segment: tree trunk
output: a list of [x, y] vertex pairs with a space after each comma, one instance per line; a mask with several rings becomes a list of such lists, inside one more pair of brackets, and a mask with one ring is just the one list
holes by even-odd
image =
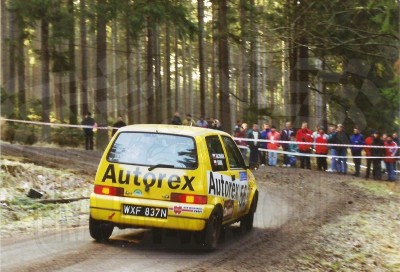
[[248, 96], [248, 77], [249, 71], [248, 64], [248, 60], [247, 53], [248, 55], [247, 45], [248, 37], [247, 32], [248, 34], [247, 23], [247, 12], [245, 7], [247, 0], [240, 0], [240, 14], [241, 36], [241, 59], [240, 66], [239, 83], [240, 81], [239, 88], [239, 98], [243, 100], [243, 102], [239, 102], [241, 106], [240, 107], [240, 115], [247, 116], [248, 108], [247, 104], [249, 100]]
[[167, 103], [166, 112], [166, 118], [168, 118], [172, 113], [172, 99], [171, 78], [171, 56], [170, 58], [171, 53], [171, 49], [170, 42], [171, 42], [170, 35], [170, 25], [168, 22], [166, 25], [166, 31], [165, 52], [165, 74], [166, 94], [166, 105]]
[[133, 76], [133, 55], [132, 50], [131, 39], [128, 27], [126, 30], [126, 48], [127, 70], [127, 103], [128, 113], [127, 111], [128, 119], [128, 123], [132, 125], [135, 121], [135, 117], [134, 106], [134, 97]]
[[219, 66], [220, 93], [220, 117], [224, 131], [231, 132], [231, 121], [229, 91], [229, 53], [228, 38], [227, 15], [227, 0], [219, 0], [219, 21], [218, 28], [219, 38], [218, 36], [219, 54], [218, 62]]
[[8, 66], [9, 64], [8, 74], [9, 78], [7, 80], [6, 89], [5, 89], [8, 96], [8, 102], [5, 111], [7, 117], [14, 117], [16, 108], [16, 68], [15, 64], [16, 56], [16, 32], [15, 28], [16, 22], [16, 15], [12, 10], [9, 14], [9, 59]]
[[219, 23], [218, 22], [218, 9], [218, 5], [213, 3], [212, 7], [212, 11], [213, 17], [212, 15], [213, 20], [212, 35], [213, 39], [212, 40], [212, 80], [211, 78], [212, 84], [212, 103], [210, 103], [212, 108], [208, 110], [212, 112], [212, 117], [216, 117], [217, 116], [219, 103], [217, 103], [218, 99], [218, 91], [219, 93], [217, 82], [218, 72], [217, 61], [218, 39], [217, 31], [214, 26]]
[[147, 76], [146, 80], [147, 86], [147, 93], [146, 97], [147, 101], [147, 114], [146, 123], [153, 123], [155, 122], [154, 105], [154, 64], [153, 58], [154, 46], [154, 33], [153, 26], [149, 18], [148, 22], [147, 31]]
[[[96, 77], [95, 100], [95, 116], [97, 123], [100, 127], [108, 125], [107, 121], [108, 117], [107, 85], [107, 39], [106, 26], [107, 22], [103, 14], [98, 14], [96, 27], [97, 31], [96, 40]], [[100, 150], [104, 148], [108, 142], [108, 131], [103, 129], [99, 129], [97, 133], [96, 142], [96, 147]], [[97, 4], [102, 5], [102, 0], [98, 0]]]
[[257, 112], [258, 108], [258, 94], [259, 90], [258, 86], [259, 76], [258, 58], [257, 31], [257, 27], [255, 23], [255, 17], [254, 13], [255, 7], [254, 0], [251, 0], [250, 3], [251, 7], [250, 24], [250, 33], [251, 31], [250, 40], [250, 104], [252, 111]]
[[155, 122], [159, 124], [163, 122], [162, 91], [161, 69], [161, 51], [160, 46], [159, 31], [159, 27], [158, 23], [155, 27], [154, 42], [154, 50], [155, 78], [155, 112], [158, 113], [154, 115], [155, 117]]
[[25, 65], [24, 40], [24, 35], [22, 25], [22, 18], [18, 18], [18, 24], [16, 25], [17, 29], [18, 41], [16, 45], [16, 52], [18, 56], [16, 60], [17, 64], [18, 80], [18, 108], [19, 118], [24, 120], [27, 118], [26, 107], [26, 89], [25, 84], [26, 86]]
[[[9, 56], [7, 48], [8, 48], [7, 43], [8, 38], [8, 34], [7, 29], [9, 25], [7, 18], [8, 12], [6, 8], [6, 1], [1, 1], [1, 27], [0, 25], [1, 31], [1, 51], [1, 78], [0, 87], [6, 87], [6, 82], [9, 78], [8, 73], [8, 63], [9, 61], [8, 56]], [[3, 111], [5, 109], [2, 109], [2, 113]]]
[[[179, 65], [179, 39], [178, 34], [179, 36], [177, 29], [175, 29], [175, 103], [175, 107], [174, 111], [178, 111], [179, 109], [179, 103], [180, 91], [179, 93], [180, 88], [180, 84]], [[168, 114], [173, 114], [172, 112]]]
[[309, 116], [310, 118], [309, 110], [310, 112], [309, 105], [309, 91], [308, 84], [309, 86], [308, 69], [308, 43], [306, 37], [300, 38], [299, 57], [299, 82], [298, 80], [299, 86], [298, 92], [299, 104], [300, 107], [298, 116], [303, 120], [301, 122], [305, 121], [309, 123]]
[[204, 43], [204, 0], [198, 0], [198, 26], [199, 30], [198, 35], [198, 41], [199, 45], [198, 49], [199, 59], [199, 70], [200, 76], [199, 80], [200, 102], [200, 115], [205, 117], [206, 113], [206, 107], [205, 109], [206, 101], [205, 76], [206, 76], [205, 62]]
[[[50, 114], [51, 110], [50, 101], [50, 79], [49, 75], [50, 71], [49, 66], [50, 61], [49, 42], [49, 22], [44, 18], [41, 22], [41, 71], [42, 105], [42, 109], [41, 120], [46, 123], [50, 122]], [[42, 125], [42, 140], [45, 142], [50, 142], [51, 140], [50, 130], [50, 126], [46, 125]]]
[[136, 54], [136, 85], [135, 96], [136, 100], [134, 104], [135, 104], [135, 118], [137, 123], [142, 123], [144, 107], [143, 109], [142, 104], [142, 90], [143, 92], [142, 85], [142, 74], [141, 70], [142, 64], [142, 51], [141, 40], [139, 37], [137, 40], [137, 44], [136, 49], [137, 47]]
[[89, 112], [87, 83], [88, 77], [88, 68], [87, 61], [88, 57], [87, 50], [88, 45], [87, 44], [86, 15], [85, 16], [86, 9], [86, 0], [80, 0], [80, 40], [81, 62], [81, 82], [80, 86], [81, 90], [81, 114], [84, 115]]
[[179, 102], [183, 104], [183, 110], [186, 114], [189, 110], [189, 91], [187, 87], [187, 77], [188, 72], [187, 69], [187, 65], [186, 58], [187, 60], [186, 51], [186, 40], [183, 36], [182, 38], [182, 43], [181, 41], [182, 49], [181, 47], [182, 57], [182, 88], [183, 100], [182, 100]]
[[[69, 111], [70, 109], [69, 116], [69, 120], [70, 124], [77, 124], [78, 120], [77, 93], [77, 89], [75, 76], [75, 72], [76, 72], [75, 68], [71, 68], [69, 72]], [[68, 49], [68, 55], [70, 63], [70, 67], [76, 67], [75, 62], [75, 23], [74, 0], [68, 0], [68, 7], [72, 20], [71, 25], [69, 30], [70, 32], [69, 42]]]

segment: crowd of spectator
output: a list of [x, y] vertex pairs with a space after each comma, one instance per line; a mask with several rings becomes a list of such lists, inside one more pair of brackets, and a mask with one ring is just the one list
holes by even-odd
[[[365, 178], [369, 180], [372, 172], [372, 178], [376, 180], [382, 180], [382, 173], [387, 173], [387, 180], [395, 182], [396, 174], [396, 164], [400, 155], [400, 144], [397, 132], [389, 134], [371, 130], [365, 138], [357, 127], [353, 127], [353, 132], [350, 136], [346, 133], [343, 124], [330, 125], [327, 129], [319, 124], [313, 132], [308, 126], [308, 122], [303, 122], [298, 130], [293, 128], [291, 122], [286, 122], [284, 129], [278, 130], [275, 125], [265, 124], [260, 129], [258, 124], [254, 124], [250, 127], [245, 123], [237, 121], [234, 130], [234, 136], [238, 145], [241, 149], [244, 158], [249, 161], [250, 168], [255, 169], [261, 166], [269, 165], [273, 167], [278, 166], [278, 154], [282, 154], [281, 167], [299, 167], [305, 169], [311, 169], [312, 165], [311, 160], [315, 157], [317, 170], [346, 175], [348, 171], [348, 151], [350, 150], [354, 166], [354, 176], [360, 177], [361, 173], [362, 159], [366, 162]], [[179, 112], [175, 112], [170, 124], [194, 126], [222, 130], [222, 126], [218, 119], [201, 117], [196, 122], [190, 114], [186, 114], [185, 119], [181, 119]], [[328, 166], [328, 157], [330, 161]]]
[[[368, 137], [364, 138], [359, 129], [354, 127], [353, 132], [350, 136], [346, 133], [342, 124], [332, 125], [326, 130], [323, 126], [318, 125], [313, 132], [309, 127], [307, 122], [303, 122], [299, 130], [294, 130], [290, 122], [286, 122], [284, 128], [278, 132], [275, 126], [267, 124], [263, 124], [263, 128], [260, 132], [258, 124], [253, 124], [249, 130], [247, 124], [238, 122], [235, 128], [234, 136], [238, 145], [242, 148], [242, 152], [246, 159], [249, 151], [249, 162], [250, 168], [257, 168], [264, 165], [277, 166], [278, 162], [278, 154], [282, 153], [282, 167], [297, 167], [299, 159], [299, 167], [305, 169], [311, 169], [311, 158], [316, 157], [316, 165], [318, 170], [346, 175], [348, 172], [348, 151], [350, 150], [353, 159], [354, 169], [353, 175], [359, 177], [361, 174], [361, 168], [362, 160], [366, 159], [366, 165], [365, 178], [370, 178], [371, 173], [374, 180], [382, 180], [382, 173], [387, 172], [387, 180], [391, 181], [395, 181], [396, 171], [396, 163], [400, 154], [399, 150], [400, 144], [397, 132], [391, 134], [381, 133], [374, 130], [370, 131]], [[330, 164], [328, 168], [328, 158], [330, 158]]]

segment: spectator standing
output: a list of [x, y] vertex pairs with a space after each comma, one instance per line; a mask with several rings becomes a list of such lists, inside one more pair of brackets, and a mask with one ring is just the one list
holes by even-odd
[[[327, 171], [328, 172], [336, 172], [337, 170], [337, 157], [336, 147], [332, 145], [329, 146], [329, 147], [331, 158], [330, 170], [329, 168]], [[328, 135], [328, 143], [334, 143], [336, 131], [336, 127], [335, 125], [331, 125], [329, 128]]]
[[244, 140], [247, 136], [247, 123], [242, 123], [240, 128], [238, 132], [237, 130], [234, 135], [237, 138], [243, 138], [243, 140], [236, 140], [237, 145], [240, 146], [240, 150], [246, 162], [247, 160], [247, 142], [248, 141]]
[[[291, 141], [288, 145], [288, 151], [291, 153], [298, 153], [298, 146], [296, 142], [296, 136], [294, 132], [292, 132], [290, 136], [290, 141]], [[290, 154], [289, 157], [289, 165], [286, 167], [296, 167], [296, 155], [292, 154]]]
[[[280, 136], [281, 141], [290, 141], [290, 135], [293, 133], [292, 126], [291, 122], [287, 122], [285, 123], [285, 127], [281, 132], [281, 138]], [[283, 157], [283, 167], [290, 167], [289, 156], [288, 154], [284, 154]], [[289, 143], [281, 143], [282, 148], [285, 152], [289, 151]]]
[[371, 144], [371, 145], [376, 147], [371, 147], [371, 154], [373, 162], [373, 176], [374, 180], [381, 180], [382, 176], [382, 171], [381, 164], [383, 155], [384, 157], [385, 152], [384, 148], [380, 148], [384, 146], [384, 143], [380, 136], [380, 132], [375, 131], [374, 134], [374, 138]]
[[325, 130], [323, 126], [319, 126], [319, 130], [314, 139], [315, 147], [315, 153], [320, 156], [317, 157], [317, 169], [326, 171], [327, 169], [327, 159], [326, 155], [328, 154], [328, 140], [329, 136], [325, 133]]
[[353, 131], [353, 135], [351, 135], [350, 140], [350, 144], [355, 146], [351, 146], [352, 157], [353, 155], [353, 161], [355, 165], [355, 172], [354, 176], [358, 177], [360, 176], [361, 158], [362, 147], [357, 147], [358, 144], [358, 146], [363, 145], [365, 144], [363, 135], [362, 135], [357, 127], [355, 127]]
[[[365, 147], [364, 149], [365, 151], [367, 163], [366, 175], [365, 178], [368, 179], [369, 179], [371, 170], [372, 162], [373, 164], [373, 159], [368, 157], [371, 157], [371, 148], [369, 147]], [[372, 145], [372, 144], [374, 140], [374, 135], [375, 131], [373, 129], [370, 134], [365, 140], [365, 145], [368, 146]]]
[[248, 145], [250, 149], [250, 154], [249, 165], [251, 169], [255, 169], [258, 167], [259, 161], [259, 149], [261, 142], [260, 143], [261, 138], [261, 135], [259, 131], [259, 127], [257, 124], [253, 124], [252, 129], [248, 131], [247, 136], [247, 138], [251, 139], [253, 139], [248, 141]]
[[[205, 121], [203, 116], [201, 116], [199, 120], [198, 120], [196, 124], [198, 127], [209, 128], [209, 123], [206, 121]], [[211, 127], [211, 124], [210, 125]]]
[[[397, 148], [398, 147], [400, 147], [400, 140], [398, 136], [398, 133], [394, 132], [392, 135], [392, 140], [397, 144]], [[399, 159], [398, 160], [397, 158], [395, 163], [394, 166], [395, 174], [398, 167], [397, 162], [398, 164]], [[396, 154], [396, 156], [400, 156], [400, 149], [398, 148]]]
[[191, 114], [186, 114], [186, 118], [182, 121], [182, 125], [191, 126], [195, 126], [195, 123], [193, 119], [192, 118]]
[[388, 181], [395, 181], [395, 172], [394, 165], [396, 161], [395, 156], [396, 156], [397, 148], [397, 144], [393, 141], [392, 136], [388, 135], [386, 140], [384, 143], [385, 147], [385, 156], [384, 160], [386, 165], [386, 169], [388, 174]]
[[83, 129], [83, 130], [85, 138], [85, 146], [86, 150], [93, 150], [93, 137], [94, 135], [93, 128], [96, 127], [96, 123], [94, 119], [91, 117], [91, 113], [89, 111], [85, 116], [81, 123], [84, 126], [88, 126], [84, 128]]
[[337, 172], [341, 174], [347, 174], [347, 148], [349, 147], [344, 146], [340, 146], [341, 145], [349, 145], [350, 143], [349, 137], [347, 135], [344, 130], [344, 128], [342, 124], [338, 124], [336, 134], [334, 135], [335, 139], [335, 143], [339, 145], [339, 146], [337, 146], [336, 145], [336, 150], [338, 158], [337, 163]]
[[[263, 125], [263, 129], [261, 132], [261, 137], [263, 140], [267, 140], [267, 136], [270, 131], [271, 131], [270, 126], [269, 124], [265, 124]], [[263, 167], [266, 164], [267, 152], [268, 151], [260, 151], [260, 162]], [[267, 149], [267, 142], [262, 142], [260, 145], [261, 148], [266, 149]]]
[[[307, 122], [303, 122], [301, 128], [297, 131], [296, 136], [297, 143], [298, 142], [302, 142], [298, 144], [298, 148], [300, 155], [301, 168], [305, 169], [303, 168], [311, 169], [311, 165], [310, 158], [309, 154], [311, 154], [312, 144], [313, 141], [312, 136], [312, 131], [308, 128], [308, 124]], [[300, 154], [304, 154], [303, 156]]]
[[126, 126], [126, 124], [123, 120], [122, 116], [118, 116], [117, 118], [117, 122], [116, 122], [112, 125], [113, 127], [112, 131], [112, 135], [113, 137], [115, 133], [116, 133], [119, 128]]
[[213, 129], [219, 130], [222, 131], [223, 129], [221, 124], [219, 120], [217, 119], [215, 119], [213, 123]]
[[271, 126], [271, 130], [270, 131], [267, 135], [267, 139], [269, 140], [267, 144], [267, 149], [272, 151], [268, 151], [268, 164], [271, 166], [276, 166], [277, 164], [278, 153], [273, 151], [277, 151], [280, 145], [278, 144], [280, 143], [276, 142], [280, 140], [280, 133], [276, 131], [276, 127], [275, 126]]
[[182, 125], [182, 123], [179, 112], [175, 112], [175, 113], [172, 119], [171, 124], [176, 125]]

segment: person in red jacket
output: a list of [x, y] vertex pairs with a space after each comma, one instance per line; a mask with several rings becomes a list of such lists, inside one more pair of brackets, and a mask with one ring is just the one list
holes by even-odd
[[312, 131], [308, 128], [308, 124], [307, 122], [303, 122], [301, 128], [297, 131], [296, 136], [296, 141], [300, 143], [298, 143], [298, 147], [299, 153], [303, 153], [307, 156], [302, 156], [300, 155], [301, 168], [305, 169], [303, 168], [311, 169], [311, 165], [310, 156], [306, 155], [311, 154], [313, 138], [312, 140]]
[[269, 140], [267, 144], [267, 149], [269, 150], [273, 150], [268, 152], [268, 162], [269, 166], [276, 166], [277, 164], [277, 160], [278, 154], [275, 152], [272, 151], [277, 150], [278, 150], [279, 146], [280, 146], [278, 142], [275, 142], [280, 140], [280, 133], [276, 131], [276, 127], [275, 126], [271, 126], [271, 130], [267, 135], [267, 139]]
[[322, 156], [318, 157], [317, 158], [317, 166], [318, 170], [322, 170], [326, 171], [327, 169], [327, 159], [326, 155], [328, 154], [328, 137], [329, 137], [325, 132], [324, 127], [320, 126], [318, 132], [315, 136], [315, 153]]
[[395, 143], [390, 135], [388, 135], [384, 144], [386, 148], [385, 149], [385, 156], [384, 161], [386, 165], [386, 169], [388, 173], [388, 181], [395, 181], [395, 174], [394, 165], [396, 161], [395, 157], [397, 150], [397, 144]]
[[[370, 157], [371, 157], [371, 151], [370, 147], [366, 147], [364, 148], [367, 159], [367, 166], [365, 179], [369, 179], [371, 171], [371, 168], [373, 161]], [[365, 139], [365, 145], [370, 146], [374, 140], [374, 135], [375, 131], [373, 129], [370, 133], [370, 136]]]

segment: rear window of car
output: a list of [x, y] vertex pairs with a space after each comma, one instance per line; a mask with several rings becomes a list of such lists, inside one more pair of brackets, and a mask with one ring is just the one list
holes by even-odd
[[141, 165], [148, 166], [152, 166], [160, 164], [170, 165], [176, 168], [187, 169], [193, 169], [197, 168], [198, 162], [195, 142], [192, 137], [167, 134], [140, 132], [121, 132], [114, 142], [107, 157], [107, 161], [115, 163]]

